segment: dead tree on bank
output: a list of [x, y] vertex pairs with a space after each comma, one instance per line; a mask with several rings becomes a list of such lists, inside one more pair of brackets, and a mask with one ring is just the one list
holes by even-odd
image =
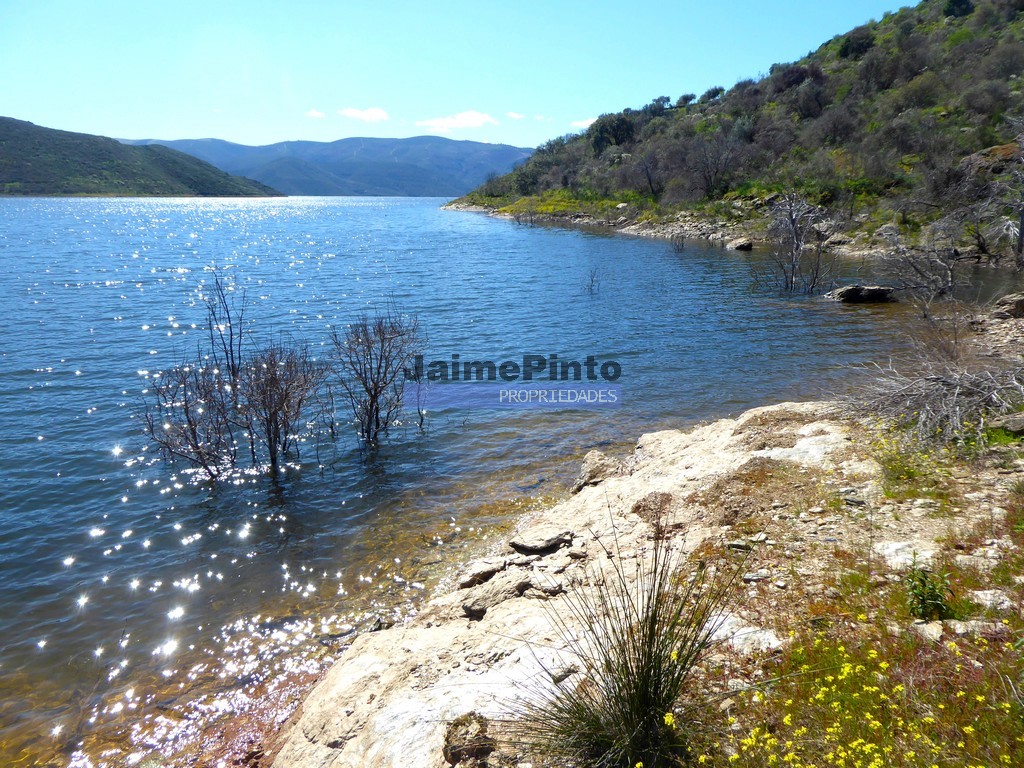
[[921, 311], [922, 317], [928, 317], [932, 303], [939, 299], [952, 299], [956, 289], [967, 281], [962, 267], [968, 262], [977, 260], [977, 256], [961, 251], [956, 244], [957, 234], [962, 231], [962, 224], [954, 215], [938, 221], [930, 227], [921, 245], [908, 245], [898, 237], [890, 238], [889, 251], [883, 262], [883, 272], [888, 282], [911, 297]]
[[1005, 231], [1015, 240], [1014, 253], [1014, 264], [1017, 271], [1024, 270], [1024, 170], [1016, 170], [1013, 175], [1016, 182], [1016, 193], [1013, 198], [1014, 217], [1007, 220]]

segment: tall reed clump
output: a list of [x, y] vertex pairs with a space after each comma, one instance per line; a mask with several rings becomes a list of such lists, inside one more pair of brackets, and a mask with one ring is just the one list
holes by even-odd
[[602, 768], [659, 768], [686, 763], [708, 705], [695, 689], [695, 670], [724, 620], [723, 607], [734, 578], [713, 575], [714, 569], [701, 565], [690, 579], [680, 578], [680, 555], [672, 553], [667, 542], [658, 537], [648, 558], [638, 557], [629, 572], [622, 560], [605, 550], [612, 567], [603, 574], [591, 573], [587, 583], [563, 596], [561, 609], [554, 605], [550, 613], [556, 629], [583, 675], [574, 675], [556, 686], [531, 686], [517, 707], [519, 741], [526, 751], [575, 765]]

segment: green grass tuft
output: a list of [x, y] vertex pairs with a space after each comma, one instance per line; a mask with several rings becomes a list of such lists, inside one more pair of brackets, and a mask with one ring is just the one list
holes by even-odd
[[520, 737], [526, 747], [536, 753], [578, 765], [605, 768], [659, 768], [684, 764], [700, 734], [707, 703], [696, 691], [694, 673], [722, 622], [726, 595], [735, 578], [715, 577], [703, 566], [689, 582], [679, 579], [679, 557], [671, 554], [665, 541], [655, 540], [650, 558], [638, 558], [635, 572], [627, 572], [621, 560], [607, 551], [613, 570], [602, 578], [591, 578], [591, 583], [564, 596], [565, 615], [552, 611], [552, 621], [585, 676], [581, 683], [576, 676], [553, 688], [543, 687], [529, 691], [518, 713]]

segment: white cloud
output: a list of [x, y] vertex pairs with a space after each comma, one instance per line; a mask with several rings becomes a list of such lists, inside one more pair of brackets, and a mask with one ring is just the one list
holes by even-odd
[[596, 118], [591, 118], [589, 119], [573, 121], [570, 124], [571, 127], [584, 129], [589, 128], [595, 121], [596, 123]]
[[526, 116], [520, 113], [510, 111], [506, 113], [507, 117], [514, 120], [523, 120]]
[[479, 128], [489, 124], [498, 125], [498, 121], [490, 115], [473, 110], [469, 110], [450, 116], [417, 121], [415, 125], [432, 129], [444, 133], [455, 129], [470, 128]]
[[325, 114], [317, 109], [313, 108], [306, 112], [304, 116], [315, 119], [321, 119], [325, 118]]
[[365, 109], [360, 109], [350, 107], [338, 110], [338, 114], [351, 119], [369, 123], [386, 121], [390, 118], [384, 109], [377, 107], [372, 107]]

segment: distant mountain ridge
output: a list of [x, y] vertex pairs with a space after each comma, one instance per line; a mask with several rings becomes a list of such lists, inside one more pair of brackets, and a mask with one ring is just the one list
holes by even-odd
[[506, 173], [531, 156], [533, 150], [505, 145], [453, 140], [433, 135], [404, 139], [348, 138], [332, 142], [291, 141], [262, 146], [247, 146], [217, 139], [179, 140], [123, 140], [127, 145], [162, 145], [190, 154], [229, 173], [254, 179], [292, 195], [459, 196], [484, 183], [489, 177]]
[[0, 195], [190, 196], [273, 196], [281, 194], [274, 189], [249, 179], [237, 178], [191, 155], [163, 146], [129, 146], [110, 138], [50, 129], [12, 118], [0, 117]]

